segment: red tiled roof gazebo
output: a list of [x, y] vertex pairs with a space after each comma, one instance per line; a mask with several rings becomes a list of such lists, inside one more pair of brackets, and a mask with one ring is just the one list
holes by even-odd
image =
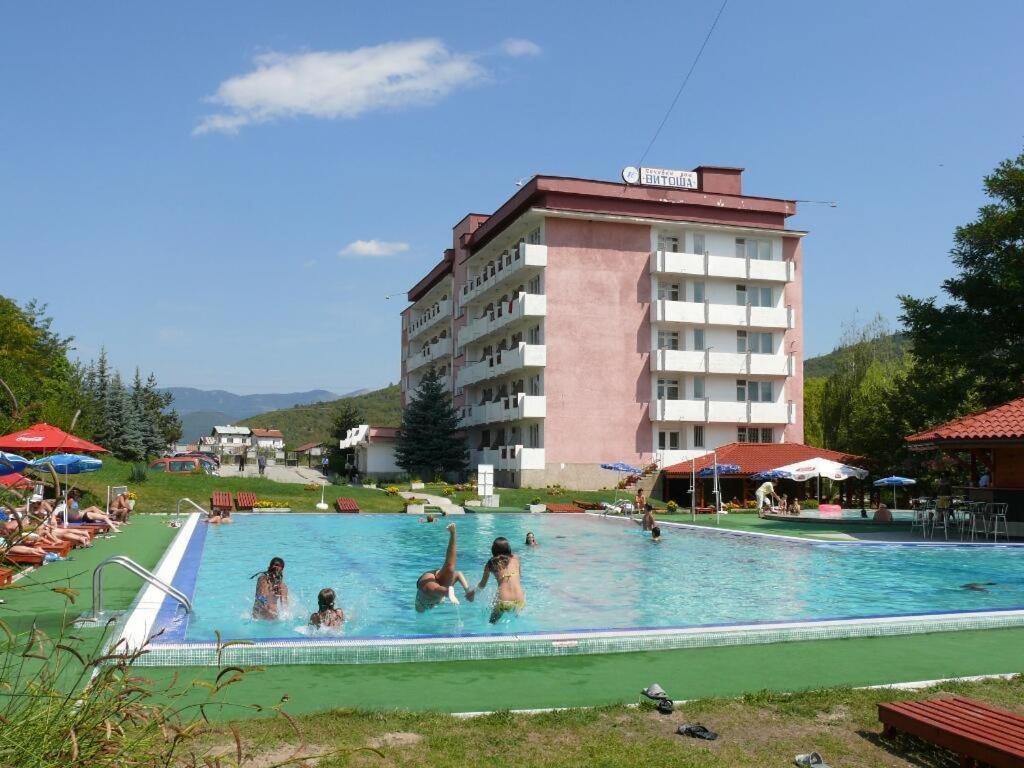
[[[971, 457], [971, 483], [962, 490], [973, 500], [1008, 504], [1008, 527], [1010, 536], [1024, 536], [1024, 398], [1017, 398], [1006, 403], [953, 420], [909, 436], [905, 439], [912, 451], [937, 450], [949, 453], [967, 452]], [[990, 481], [986, 487], [979, 487], [983, 468], [988, 468]]]

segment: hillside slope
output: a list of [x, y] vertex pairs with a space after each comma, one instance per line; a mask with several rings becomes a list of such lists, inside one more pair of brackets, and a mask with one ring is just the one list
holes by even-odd
[[322, 389], [303, 392], [241, 395], [221, 390], [204, 390], [188, 387], [170, 387], [161, 389], [174, 397], [172, 407], [181, 415], [202, 411], [210, 411], [222, 413], [231, 419], [241, 419], [278, 409], [288, 408], [297, 405], [331, 401], [344, 396]]
[[[805, 359], [804, 364], [804, 378], [826, 378], [834, 372], [837, 359], [845, 348], [840, 347], [829, 353]], [[909, 349], [910, 344], [908, 339], [902, 334], [897, 333], [880, 338], [873, 343], [878, 345], [893, 344], [896, 352], [901, 353]]]
[[288, 447], [292, 448], [308, 442], [328, 440], [333, 419], [343, 400], [353, 404], [360, 410], [366, 423], [379, 426], [398, 426], [401, 420], [400, 387], [396, 384], [385, 388], [354, 396], [310, 405], [297, 405], [293, 407], [264, 413], [238, 422], [251, 427], [280, 429], [283, 433]]

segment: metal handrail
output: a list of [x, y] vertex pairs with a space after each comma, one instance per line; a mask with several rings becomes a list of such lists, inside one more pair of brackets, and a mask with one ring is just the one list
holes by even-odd
[[121, 555], [115, 555], [99, 563], [94, 570], [92, 582], [93, 594], [93, 605], [92, 620], [98, 620], [102, 614], [102, 574], [105, 567], [112, 564], [120, 565], [179, 602], [185, 609], [186, 613], [191, 613], [193, 609], [190, 599], [178, 589], [158, 578], [151, 572], [129, 558]]
[[176, 514], [180, 516], [181, 512], [181, 508], [182, 502], [187, 502], [197, 510], [205, 514], [209, 514], [207, 510], [189, 498], [185, 497], [179, 499], [176, 506]]

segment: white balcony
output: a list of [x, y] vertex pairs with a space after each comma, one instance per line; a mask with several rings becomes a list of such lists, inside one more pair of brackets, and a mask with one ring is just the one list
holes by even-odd
[[735, 402], [715, 400], [711, 400], [708, 404], [708, 422], [715, 423], [748, 423], [748, 403], [744, 402]]
[[748, 311], [747, 325], [756, 328], [779, 329], [790, 329], [794, 327], [793, 310], [788, 307], [759, 307], [749, 306]]
[[435, 363], [451, 354], [452, 346], [450, 338], [444, 338], [423, 348], [420, 352], [410, 355], [406, 361], [406, 368], [407, 372], [415, 370], [426, 365]]
[[520, 342], [516, 348], [500, 351], [483, 360], [465, 365], [458, 370], [456, 378], [457, 385], [461, 387], [469, 386], [478, 382], [498, 377], [524, 368], [543, 367], [546, 363], [546, 347], [542, 345], [533, 345]]
[[450, 320], [452, 313], [452, 303], [450, 299], [436, 303], [438, 305], [429, 309], [414, 319], [409, 325], [407, 332], [407, 337], [410, 341], [421, 336], [445, 320]]
[[751, 402], [749, 405], [749, 423], [756, 424], [791, 424], [789, 404], [785, 402], [777, 403], [757, 403]]
[[534, 318], [543, 318], [546, 314], [546, 296], [523, 293], [519, 293], [515, 298], [508, 302], [500, 303], [484, 316], [475, 319], [459, 330], [459, 345], [463, 346], [496, 332], [519, 320]]
[[462, 425], [469, 426], [532, 419], [544, 418], [546, 414], [546, 401], [544, 396], [531, 396], [520, 393], [516, 395], [500, 398], [496, 401], [464, 406], [463, 412]]
[[684, 400], [674, 400], [659, 399], [649, 402], [649, 416], [652, 421], [668, 421], [705, 422], [706, 418], [706, 400], [702, 399]]
[[791, 355], [716, 352], [712, 350], [703, 351], [691, 350], [672, 350], [656, 349], [651, 352], [650, 362], [651, 370], [658, 372], [677, 372], [703, 374], [751, 375], [774, 376], [790, 376], [793, 372], [793, 361]]
[[776, 282], [791, 282], [794, 278], [792, 261], [758, 260], [741, 257], [655, 251], [651, 253], [650, 270], [654, 273], [744, 279], [751, 279]]
[[666, 300], [658, 300], [651, 303], [650, 314], [652, 322], [667, 323], [679, 323], [699, 325], [707, 324], [707, 303], [702, 303]]
[[543, 448], [527, 448], [521, 445], [509, 445], [496, 448], [490, 448], [472, 451], [470, 453], [470, 462], [471, 466], [479, 464], [492, 464], [496, 470], [520, 471], [525, 470], [543, 470], [545, 465]]
[[520, 280], [526, 280], [524, 272], [545, 267], [547, 263], [547, 246], [534, 244], [521, 243], [515, 248], [504, 252], [494, 259], [493, 263], [483, 273], [467, 279], [467, 283], [462, 288], [460, 299], [461, 306], [465, 307], [469, 303], [484, 295], [505, 285], [518, 275]]
[[786, 424], [794, 422], [789, 403], [769, 403], [739, 402], [704, 399], [696, 400], [654, 400], [649, 403], [649, 416], [652, 421], [661, 422], [679, 421], [684, 422], [740, 424]]

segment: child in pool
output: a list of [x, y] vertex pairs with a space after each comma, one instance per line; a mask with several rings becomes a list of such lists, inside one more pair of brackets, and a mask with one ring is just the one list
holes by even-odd
[[318, 593], [318, 611], [310, 615], [309, 624], [317, 628], [336, 628], [341, 626], [345, 619], [344, 613], [339, 609], [335, 608], [336, 593], [332, 588], [325, 588]]
[[504, 613], [518, 613], [526, 606], [525, 595], [520, 579], [521, 563], [518, 557], [512, 553], [510, 544], [506, 538], [499, 537], [494, 540], [491, 549], [492, 556], [485, 566], [477, 589], [481, 590], [486, 586], [489, 576], [493, 574], [498, 583], [496, 598], [489, 621], [495, 624]]
[[288, 605], [288, 588], [283, 579], [285, 563], [283, 559], [279, 557], [272, 558], [266, 571], [253, 575], [258, 577], [252, 615], [254, 619], [276, 620], [281, 612]]

